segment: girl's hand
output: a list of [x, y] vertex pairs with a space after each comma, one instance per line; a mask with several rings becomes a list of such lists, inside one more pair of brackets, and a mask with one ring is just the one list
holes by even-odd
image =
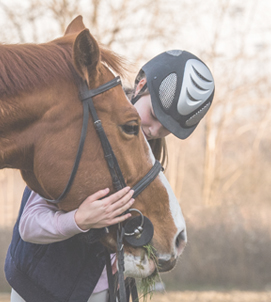
[[109, 188], [101, 190], [91, 195], [85, 199], [79, 207], [75, 214], [75, 221], [81, 230], [86, 230], [92, 228], [101, 228], [116, 224], [125, 220], [132, 215], [129, 213], [124, 215], [120, 215], [131, 207], [134, 202], [133, 196], [134, 191], [127, 187], [107, 197], [100, 199], [105, 196], [109, 193]]

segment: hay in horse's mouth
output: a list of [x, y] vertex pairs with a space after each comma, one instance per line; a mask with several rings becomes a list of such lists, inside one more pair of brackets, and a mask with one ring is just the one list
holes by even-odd
[[153, 293], [153, 292], [155, 285], [156, 282], [161, 281], [161, 278], [159, 273], [159, 269], [158, 260], [156, 255], [157, 253], [155, 248], [150, 244], [143, 246], [144, 251], [145, 250], [147, 257], [149, 261], [153, 261], [156, 268], [155, 269], [153, 273], [149, 276], [141, 279], [140, 283], [139, 284], [139, 290], [144, 301], [146, 301], [148, 295], [149, 295], [151, 300]]

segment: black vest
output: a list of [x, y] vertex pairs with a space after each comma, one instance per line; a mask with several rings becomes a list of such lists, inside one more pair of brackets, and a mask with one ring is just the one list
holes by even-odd
[[28, 302], [86, 302], [91, 295], [99, 279], [105, 265], [104, 246], [98, 241], [105, 233], [105, 229], [93, 229], [86, 233], [79, 234], [60, 242], [42, 245], [29, 243], [22, 240], [19, 233], [19, 221], [25, 205], [32, 191], [26, 186], [23, 196], [18, 218], [13, 231], [12, 240], [8, 250], [5, 265], [5, 270], [6, 278], [11, 286], [22, 298]]

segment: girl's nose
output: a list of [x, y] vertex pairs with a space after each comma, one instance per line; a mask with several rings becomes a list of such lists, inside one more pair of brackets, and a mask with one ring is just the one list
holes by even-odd
[[152, 137], [154, 138], [158, 138], [159, 136], [160, 131], [160, 127], [156, 125], [152, 125], [149, 129], [149, 131]]
[[170, 131], [168, 131], [160, 122], [156, 122], [158, 123], [153, 124], [149, 129], [150, 132], [152, 137], [155, 138], [160, 138], [164, 137], [170, 133]]

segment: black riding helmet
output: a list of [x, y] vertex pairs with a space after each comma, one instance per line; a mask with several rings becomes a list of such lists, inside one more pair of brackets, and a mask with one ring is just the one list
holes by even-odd
[[[141, 97], [141, 93], [148, 87], [154, 112], [158, 120], [163, 126], [180, 139], [185, 139], [193, 132], [210, 107], [213, 99], [215, 87], [212, 75], [208, 67], [198, 58], [194, 55], [188, 52], [179, 50], [171, 50], [160, 54], [145, 64], [141, 69], [145, 74], [148, 83], [140, 91], [137, 96], [133, 97], [131, 101], [133, 104]], [[139, 83], [136, 80], [136, 85]]]

